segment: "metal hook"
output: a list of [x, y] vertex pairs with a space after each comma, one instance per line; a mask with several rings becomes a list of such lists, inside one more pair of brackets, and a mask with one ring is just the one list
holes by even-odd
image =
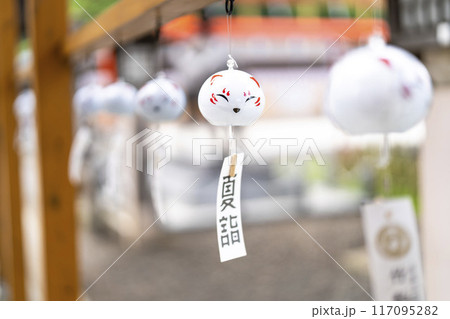
[[232, 14], [234, 7], [234, 0], [226, 0], [225, 3], [225, 8], [227, 15], [232, 15]]

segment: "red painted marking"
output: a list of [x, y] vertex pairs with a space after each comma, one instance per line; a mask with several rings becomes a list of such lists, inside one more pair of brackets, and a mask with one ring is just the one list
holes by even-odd
[[210, 85], [212, 85], [214, 80], [215, 80], [216, 77], [224, 77], [221, 75], [215, 75], [211, 78], [210, 83]]
[[210, 100], [212, 104], [213, 102], [214, 106], [216, 104], [212, 98]]
[[247, 95], [245, 91], [244, 93], [244, 97], [248, 96]]
[[412, 93], [409, 87], [405, 85], [403, 85], [402, 88], [402, 94], [405, 99], [410, 98], [412, 94]]
[[227, 92], [226, 91], [226, 88], [224, 88], [222, 92], [223, 93]]
[[227, 94], [227, 96], [230, 96], [230, 91], [228, 91]]
[[250, 77], [251, 80], [252, 78], [253, 82], [254, 80], [260, 89], [260, 84], [258, 82], [254, 77]]
[[256, 105], [256, 106], [260, 106], [260, 103], [259, 103], [257, 104]]
[[378, 59], [383, 63], [390, 68], [392, 68], [392, 66], [390, 60], [389, 60], [386, 58], [382, 58]]
[[217, 102], [218, 101], [217, 98], [216, 98], [214, 93], [213, 92], [212, 97], [214, 100], [215, 101]]

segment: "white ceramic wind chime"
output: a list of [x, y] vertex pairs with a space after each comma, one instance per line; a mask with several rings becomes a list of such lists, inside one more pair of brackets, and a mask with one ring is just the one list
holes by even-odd
[[153, 129], [157, 129], [159, 123], [174, 120], [181, 116], [185, 109], [187, 101], [185, 93], [181, 86], [172, 79], [169, 78], [164, 71], [163, 55], [161, 53], [161, 44], [159, 40], [161, 28], [161, 24], [158, 20], [154, 41], [154, 52], [156, 68], [160, 70], [155, 79], [152, 79], [142, 86], [136, 97], [136, 113], [150, 123], [153, 127]]
[[[328, 92], [326, 98], [325, 110], [330, 119], [342, 129], [350, 134], [357, 135], [372, 133], [377, 133], [385, 135], [385, 153], [387, 149], [387, 134], [397, 132], [403, 132], [411, 128], [425, 118], [431, 103], [433, 90], [430, 76], [425, 66], [412, 54], [400, 48], [387, 44], [380, 35], [376, 34], [370, 38], [366, 46], [352, 50], [336, 63], [331, 70]], [[383, 166], [388, 164], [388, 154], [384, 153]]]
[[157, 78], [146, 83], [138, 92], [136, 99], [136, 112], [147, 120], [152, 123], [174, 120], [181, 116], [186, 106], [186, 97], [184, 92], [180, 85], [170, 79], [163, 73], [159, 73]]
[[[156, 78], [149, 81], [138, 91], [135, 102], [136, 114], [145, 120], [149, 126], [150, 130], [146, 134], [147, 137], [157, 139], [157, 137], [166, 138], [158, 131], [160, 123], [177, 120], [185, 111], [187, 100], [186, 95], [182, 87], [175, 81], [167, 76], [163, 69], [165, 64], [162, 62], [161, 45], [159, 41], [160, 27], [157, 27], [156, 36], [154, 42], [154, 51], [157, 68], [161, 69]], [[163, 204], [163, 197], [161, 193], [160, 181], [157, 174], [155, 174], [155, 167], [160, 164], [160, 159], [165, 157], [166, 148], [156, 148], [151, 158], [147, 157], [146, 161], [148, 178], [146, 178], [146, 183], [152, 195], [151, 202], [156, 218], [160, 218], [163, 213], [162, 202]]]
[[[353, 135], [376, 133], [384, 135], [384, 144], [378, 168], [386, 169], [390, 162], [388, 137], [389, 133], [406, 131], [424, 119], [427, 114], [431, 103], [433, 91], [431, 78], [426, 68], [415, 56], [400, 48], [387, 44], [379, 32], [375, 32], [366, 46], [352, 50], [333, 66], [330, 73], [330, 78], [325, 107], [325, 111], [332, 121], [345, 131]], [[361, 207], [366, 245], [369, 257], [373, 297], [377, 300], [424, 300], [424, 291], [419, 236], [414, 208], [409, 197], [404, 198], [380, 198]], [[385, 194], [387, 187], [387, 175], [385, 171]]]
[[231, 55], [231, 20], [234, 0], [227, 0], [225, 4], [227, 16], [227, 22], [229, 42], [229, 51], [227, 65], [228, 69], [213, 74], [203, 84], [199, 92], [198, 101], [200, 111], [207, 121], [213, 125], [229, 127], [230, 153], [224, 160], [219, 179], [216, 208], [216, 219], [218, 243], [221, 262], [245, 256], [246, 252], [242, 227], [240, 193], [244, 153], [237, 154], [231, 145], [233, 138], [233, 127], [250, 125], [258, 119], [263, 112], [265, 104], [265, 97], [260, 84], [253, 75], [236, 69], [238, 65]]

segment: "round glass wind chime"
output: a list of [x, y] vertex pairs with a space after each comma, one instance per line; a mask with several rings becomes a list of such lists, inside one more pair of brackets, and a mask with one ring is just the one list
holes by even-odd
[[[336, 63], [331, 70], [328, 90], [325, 105], [325, 110], [330, 119], [339, 127], [352, 135], [374, 134], [383, 134], [384, 141], [378, 166], [382, 170], [384, 182], [383, 189], [385, 197], [390, 190], [390, 178], [388, 172], [390, 157], [388, 134], [405, 132], [425, 118], [430, 107], [433, 93], [431, 77], [426, 68], [415, 56], [402, 49], [386, 43], [379, 28], [376, 27], [366, 46], [352, 50]], [[361, 206], [364, 235], [370, 263], [370, 273], [373, 295], [376, 300], [424, 300], [424, 290], [418, 228], [413, 204], [409, 197], [397, 198], [386, 198], [380, 197]], [[411, 278], [404, 282], [392, 279], [391, 274], [399, 271], [405, 274], [405, 278]]]
[[[185, 111], [187, 100], [186, 95], [181, 85], [172, 79], [164, 72], [165, 66], [162, 44], [160, 40], [161, 28], [160, 16], [158, 18], [157, 26], [153, 42], [153, 51], [156, 68], [158, 72], [156, 78], [150, 80], [141, 87], [136, 95], [135, 106], [136, 114], [146, 121], [146, 126], [150, 128], [140, 132], [146, 137], [144, 138], [152, 143], [162, 143], [170, 140], [170, 138], [158, 131], [161, 124], [178, 119]], [[163, 160], [167, 158], [166, 149], [162, 147], [157, 147], [153, 152], [152, 156], [146, 158], [146, 169], [147, 177], [145, 181], [151, 195], [150, 203], [153, 211], [159, 219], [163, 213], [163, 198], [161, 190], [161, 180], [156, 172], [160, 167]], [[144, 166], [140, 169], [144, 170]]]
[[164, 71], [164, 63], [160, 39], [161, 27], [161, 22], [158, 21], [153, 43], [156, 66], [159, 71], [155, 79], [152, 79], [141, 87], [137, 94], [136, 101], [136, 113], [151, 124], [153, 130], [157, 130], [160, 123], [175, 120], [181, 116], [185, 109], [187, 101], [185, 93], [180, 85], [168, 77]]
[[386, 43], [379, 26], [376, 24], [373, 34], [370, 38], [367, 45], [353, 50], [345, 55], [331, 68], [328, 90], [325, 103], [325, 111], [330, 119], [339, 127], [351, 135], [359, 135], [375, 133], [384, 134], [384, 143], [379, 165], [380, 168], [385, 168], [389, 163], [390, 156], [389, 151], [388, 134], [405, 132], [424, 119], [431, 104], [433, 88], [431, 78], [425, 66], [415, 56], [403, 49]]
[[234, 0], [225, 0], [225, 6], [227, 17], [228, 51], [227, 70], [220, 71], [210, 76], [201, 87], [198, 97], [198, 104], [201, 113], [210, 124], [217, 126], [227, 126], [229, 130], [230, 152], [229, 156], [225, 158], [220, 175], [218, 188], [216, 208], [216, 219], [218, 243], [221, 262], [245, 256], [246, 252], [242, 228], [240, 201], [240, 190], [244, 153], [237, 153], [232, 146], [233, 139], [233, 127], [250, 125], [258, 119], [263, 112], [265, 104], [265, 97], [259, 82], [251, 74], [238, 70], [238, 65], [231, 53], [231, 25]]

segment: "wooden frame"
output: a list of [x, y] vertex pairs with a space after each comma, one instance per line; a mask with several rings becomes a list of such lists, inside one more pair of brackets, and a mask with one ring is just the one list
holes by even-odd
[[[207, 5], [218, 1], [216, 0], [121, 0], [108, 9], [93, 21], [69, 35], [65, 44], [64, 49], [65, 53], [69, 55], [75, 55], [88, 52], [100, 47], [115, 45], [114, 39], [122, 44], [133, 40], [143, 36], [156, 29], [159, 25], [164, 24], [177, 17], [193, 12], [202, 8]], [[110, 36], [114, 37], [113, 41]]]
[[50, 300], [76, 300], [78, 296], [78, 284], [77, 253], [75, 246], [74, 190], [68, 179], [68, 160], [72, 141], [71, 118], [71, 67], [68, 60], [64, 55], [62, 49], [66, 36], [67, 19], [66, 14], [66, 1], [54, 0], [41, 1], [37, 0], [28, 0], [28, 32], [31, 39], [34, 56], [33, 80], [36, 99], [36, 115], [40, 163], [43, 222], [44, 260], [46, 287], [46, 297]]
[[13, 102], [16, 96], [15, 83], [18, 78], [22, 82], [32, 79], [36, 97], [36, 111], [40, 161], [42, 208], [43, 213], [44, 271], [46, 298], [50, 300], [77, 300], [79, 292], [74, 205], [74, 191], [69, 182], [67, 174], [69, 153], [72, 140], [71, 120], [71, 73], [70, 58], [85, 54], [99, 47], [116, 45], [110, 36], [122, 44], [147, 34], [159, 26], [175, 18], [202, 8], [216, 0], [120, 0], [94, 20], [72, 34], [67, 34], [67, 14], [66, 1], [56, 0], [26, 0], [27, 12], [27, 26], [34, 54], [34, 67], [25, 73], [14, 70], [14, 60], [17, 31], [16, 0], [5, 0], [0, 13], [0, 93], [0, 229], [1, 233], [0, 260], [4, 278], [8, 283], [11, 291], [10, 300], [25, 300], [22, 248], [20, 190], [17, 154], [14, 149], [15, 120], [12, 110]]
[[16, 300], [24, 300], [25, 296], [21, 222], [21, 207], [18, 160], [14, 144], [16, 128], [16, 121], [13, 112], [13, 105], [15, 98], [14, 60], [18, 28], [16, 24], [17, 18], [16, 0], [5, 0], [0, 11], [0, 116], [0, 239], [0, 256], [2, 272], [8, 285], [10, 298]]

